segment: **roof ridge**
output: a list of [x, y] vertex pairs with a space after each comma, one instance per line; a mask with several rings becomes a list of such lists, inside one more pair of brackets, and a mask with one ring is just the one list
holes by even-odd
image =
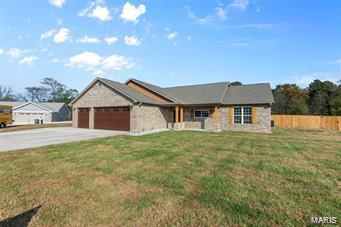
[[262, 83], [257, 83], [247, 84], [235, 85], [231, 85], [232, 87], [243, 86], [249, 86], [256, 85], [269, 84], [270, 86], [270, 83], [266, 82]]
[[165, 87], [162, 89], [175, 88], [184, 87], [199, 86], [211, 85], [216, 84], [222, 84], [224, 83], [229, 84], [229, 82], [225, 82], [227, 81], [223, 82], [216, 82], [212, 83], [196, 84], [188, 85], [184, 85], [169, 87]]

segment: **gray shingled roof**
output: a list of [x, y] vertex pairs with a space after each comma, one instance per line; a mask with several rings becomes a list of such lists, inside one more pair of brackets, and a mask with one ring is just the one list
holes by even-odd
[[222, 104], [270, 104], [274, 103], [274, 100], [270, 85], [269, 83], [262, 83], [258, 84], [240, 85], [234, 86], [230, 86], [227, 91], [226, 95], [224, 96], [222, 100]]
[[163, 88], [166, 93], [177, 100], [179, 100], [181, 104], [191, 104], [195, 105], [200, 104], [216, 104], [220, 103], [223, 96], [229, 85], [227, 82], [222, 82], [218, 83], [205, 84], [195, 85], [183, 86]]
[[[158, 105], [172, 105], [176, 104], [189, 105], [222, 104], [224, 105], [253, 104], [272, 104], [274, 101], [270, 85], [268, 83], [230, 86], [228, 82], [193, 85], [172, 87], [168, 87], [164, 88], [134, 79], [129, 79], [125, 84], [118, 82], [102, 78], [96, 78], [98, 79], [129, 98], [134, 102], [139, 102]], [[126, 84], [131, 80], [169, 99], [174, 102], [159, 102], [137, 91]], [[76, 101], [76, 98], [72, 103]]]
[[[38, 103], [34, 103], [53, 112], [57, 112], [66, 104], [64, 103], [57, 103], [42, 102]], [[29, 102], [16, 102], [4, 101], [0, 101], [0, 105], [4, 105], [13, 106], [11, 107], [15, 108], [19, 106], [24, 105], [26, 103], [31, 103]]]

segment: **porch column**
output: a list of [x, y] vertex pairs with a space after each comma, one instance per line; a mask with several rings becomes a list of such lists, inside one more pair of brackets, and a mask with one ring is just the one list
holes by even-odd
[[218, 116], [219, 118], [218, 113], [218, 108], [219, 107], [215, 106], [214, 111], [214, 123], [217, 124], [218, 124]]
[[175, 108], [175, 123], [179, 123], [179, 108], [177, 105]]
[[183, 113], [183, 107], [180, 107], [180, 123], [183, 123], [184, 116]]
[[219, 116], [219, 110], [218, 106], [215, 106], [214, 111], [214, 125], [216, 126], [216, 130], [219, 131], [220, 131]]

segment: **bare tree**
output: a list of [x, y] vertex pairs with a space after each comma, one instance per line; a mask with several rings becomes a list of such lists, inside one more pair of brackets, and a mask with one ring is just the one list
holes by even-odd
[[11, 87], [8, 87], [0, 85], [0, 101], [15, 101], [15, 96]]

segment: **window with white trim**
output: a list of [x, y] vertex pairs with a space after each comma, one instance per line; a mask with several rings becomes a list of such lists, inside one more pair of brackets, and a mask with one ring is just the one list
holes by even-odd
[[237, 124], [252, 124], [252, 107], [234, 107], [234, 123]]
[[205, 118], [209, 116], [209, 111], [207, 110], [195, 110], [194, 113], [194, 117], [197, 118]]

